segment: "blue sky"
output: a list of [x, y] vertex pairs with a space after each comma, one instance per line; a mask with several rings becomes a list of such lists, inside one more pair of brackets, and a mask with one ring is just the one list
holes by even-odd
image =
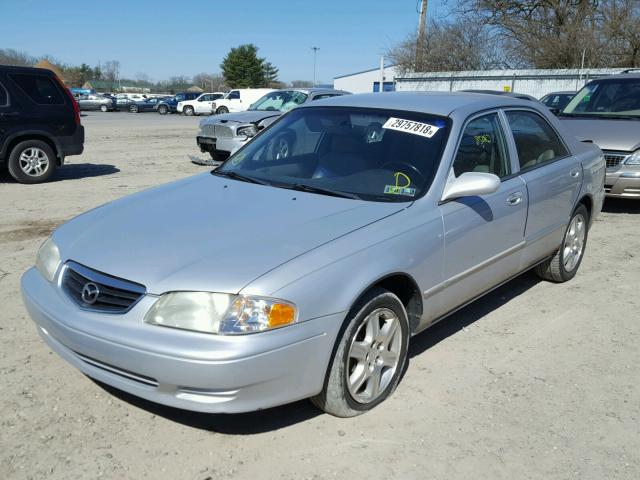
[[[333, 77], [378, 66], [380, 54], [417, 27], [416, 0], [325, 0], [321, 2], [272, 0], [268, 1], [246, 0], [225, 1], [217, 0], [188, 0], [181, 2], [158, 0], [123, 1], [63, 0], [0, 0], [0, 48], [13, 48], [37, 56], [48, 54], [66, 63], [78, 64], [84, 62], [92, 65], [114, 59], [121, 61], [121, 76], [134, 77], [137, 72], [144, 72], [156, 81], [180, 74], [191, 75], [201, 72], [217, 72], [222, 59], [230, 47], [245, 43], [255, 43], [260, 49], [260, 53], [280, 69], [280, 80], [312, 79], [313, 73], [313, 46], [319, 46], [317, 72], [318, 81], [331, 82]], [[446, 15], [448, 0], [429, 0], [429, 17]]]

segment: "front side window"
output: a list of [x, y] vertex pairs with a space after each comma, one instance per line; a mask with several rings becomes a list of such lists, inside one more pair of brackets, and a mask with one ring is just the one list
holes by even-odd
[[532, 168], [538, 165], [543, 164], [568, 155], [568, 151], [553, 128], [540, 115], [527, 111], [507, 111], [506, 114], [513, 135], [517, 150], [520, 168], [522, 170]]
[[271, 92], [260, 98], [250, 109], [260, 111], [277, 111], [286, 112], [299, 105], [305, 102], [309, 95], [300, 91], [290, 90], [288, 91], [279, 91]]
[[213, 173], [219, 175], [226, 175], [276, 187], [312, 191], [316, 193], [385, 202], [405, 202], [414, 200], [427, 192], [439, 165], [451, 129], [448, 118], [429, 114], [382, 109], [343, 107], [314, 107], [294, 109], [229, 158], [225, 164]]
[[497, 112], [470, 120], [464, 130], [453, 165], [455, 177], [467, 172], [477, 172], [494, 174], [501, 178], [511, 174], [511, 170], [505, 141]]
[[594, 81], [584, 86], [560, 114], [563, 116], [590, 116], [640, 119], [640, 79], [634, 78], [622, 78], [615, 80]]
[[31, 74], [12, 74], [11, 79], [36, 103], [42, 105], [59, 105], [64, 104], [64, 97], [52, 79], [43, 75]]
[[240, 92], [238, 91], [231, 91], [226, 98], [229, 100], [238, 99], [240, 99]]

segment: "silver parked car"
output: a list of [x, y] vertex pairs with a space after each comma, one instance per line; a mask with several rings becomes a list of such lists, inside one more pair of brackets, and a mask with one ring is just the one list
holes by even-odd
[[[255, 102], [247, 111], [241, 112], [221, 114], [209, 117], [200, 122], [200, 128], [196, 141], [202, 152], [209, 152], [213, 160], [225, 160], [230, 155], [245, 144], [261, 130], [275, 121], [278, 117], [294, 108], [307, 102], [348, 94], [346, 91], [322, 88], [294, 88], [271, 91]], [[287, 155], [290, 147], [290, 136], [280, 138], [280, 155]]]
[[80, 111], [93, 110], [99, 110], [103, 112], [106, 112], [115, 110], [115, 100], [114, 98], [98, 94], [90, 94], [86, 95], [81, 95], [76, 98]]
[[[557, 119], [541, 104], [496, 95], [389, 93], [345, 96], [308, 103], [285, 114], [216, 170], [117, 200], [82, 215], [58, 228], [39, 250], [36, 263], [22, 278], [23, 298], [41, 336], [51, 348], [90, 377], [154, 402], [202, 412], [241, 412], [265, 408], [309, 397], [321, 408], [336, 416], [353, 416], [375, 407], [394, 391], [405, 365], [410, 338], [469, 302], [533, 266], [543, 278], [562, 283], [575, 276], [584, 254], [588, 230], [603, 205], [604, 158], [599, 148], [564, 134]], [[294, 136], [290, 156], [278, 157], [277, 141], [285, 132]]]
[[605, 186], [607, 196], [635, 199], [640, 199], [640, 73], [624, 73], [591, 81], [581, 89], [559, 115], [564, 127], [578, 137], [591, 140], [599, 146], [604, 152], [607, 168]]

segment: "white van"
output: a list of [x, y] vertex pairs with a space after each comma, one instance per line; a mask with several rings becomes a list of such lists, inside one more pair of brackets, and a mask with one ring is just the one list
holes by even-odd
[[274, 90], [275, 89], [263, 88], [256, 88], [252, 89], [233, 89], [222, 99], [216, 100], [212, 107], [212, 113], [221, 114], [225, 113], [246, 111], [253, 103], [266, 94]]

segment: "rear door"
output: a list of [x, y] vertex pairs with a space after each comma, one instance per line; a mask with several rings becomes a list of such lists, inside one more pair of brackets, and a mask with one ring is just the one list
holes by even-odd
[[582, 168], [580, 162], [573, 156], [551, 124], [540, 114], [531, 110], [518, 110], [514, 109], [505, 111], [511, 134], [510, 140], [517, 153], [519, 173], [521, 179], [525, 181], [529, 199], [528, 215], [525, 233], [527, 246], [523, 260], [523, 266], [527, 266], [556, 250], [562, 241], [562, 237], [576, 201], [582, 181]]
[[479, 172], [495, 174], [502, 180], [497, 192], [487, 195], [462, 198], [444, 202], [439, 206], [442, 215], [445, 235], [444, 289], [441, 293], [438, 304], [442, 314], [469, 300], [516, 274], [520, 265], [521, 251], [524, 245], [524, 234], [527, 210], [527, 193], [525, 183], [514, 171], [515, 164], [509, 150], [503, 117], [497, 111], [482, 114], [467, 120], [450, 173], [457, 178], [465, 172]]

